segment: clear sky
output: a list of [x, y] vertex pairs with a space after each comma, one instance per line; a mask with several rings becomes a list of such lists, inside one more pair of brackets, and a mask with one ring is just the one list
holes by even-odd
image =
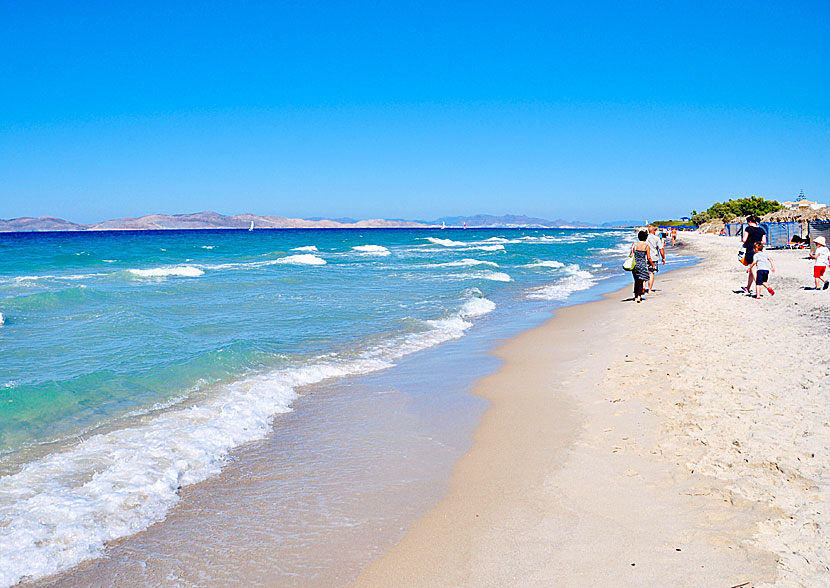
[[588, 221], [678, 217], [722, 199], [752, 195], [791, 200], [803, 188], [808, 198], [830, 202], [830, 3], [825, 1], [647, 2], [347, 2], [250, 1], [238, 2], [53, 2], [0, 0], [0, 218], [51, 215], [82, 223], [151, 213], [218, 212], [330, 217], [431, 219], [446, 215], [515, 214]]

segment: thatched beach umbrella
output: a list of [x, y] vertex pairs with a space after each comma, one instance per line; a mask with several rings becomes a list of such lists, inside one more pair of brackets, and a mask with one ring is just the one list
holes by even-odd
[[816, 220], [830, 220], [830, 206], [815, 210], [808, 207], [803, 207], [796, 209], [787, 209], [767, 214], [762, 217], [762, 221], [783, 222], [787, 221], [806, 222]]

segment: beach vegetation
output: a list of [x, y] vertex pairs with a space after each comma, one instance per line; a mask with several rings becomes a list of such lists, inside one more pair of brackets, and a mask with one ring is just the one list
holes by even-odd
[[699, 226], [712, 220], [721, 220], [724, 222], [728, 222], [737, 217], [744, 217], [751, 214], [759, 217], [772, 212], [777, 212], [785, 207], [775, 200], [769, 200], [755, 196], [751, 196], [745, 198], [733, 199], [723, 202], [718, 202], [709, 207], [706, 211], [702, 212], [692, 211], [692, 223]]
[[691, 227], [695, 224], [690, 220], [655, 220], [648, 223], [660, 227]]

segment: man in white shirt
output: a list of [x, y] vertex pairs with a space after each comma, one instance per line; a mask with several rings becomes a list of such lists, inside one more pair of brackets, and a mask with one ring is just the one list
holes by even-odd
[[648, 289], [646, 293], [653, 293], [653, 286], [656, 274], [659, 270], [658, 259], [661, 263], [665, 263], [665, 252], [663, 240], [657, 234], [657, 227], [651, 224], [648, 228], [649, 235], [646, 240], [654, 265], [649, 272]]

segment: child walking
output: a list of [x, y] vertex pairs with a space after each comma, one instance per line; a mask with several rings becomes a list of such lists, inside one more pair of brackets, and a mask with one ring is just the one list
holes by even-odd
[[830, 283], [824, 276], [827, 266], [830, 265], [830, 250], [826, 245], [826, 241], [824, 236], [819, 236], [814, 239], [817, 246], [815, 253], [809, 254], [811, 258], [815, 259], [814, 271], [815, 287], [816, 290], [823, 289], [827, 289]]
[[774, 264], [768, 253], [764, 249], [764, 244], [760, 242], [755, 242], [753, 247], [754, 251], [753, 262], [747, 270], [748, 273], [755, 269], [756, 276], [755, 280], [756, 286], [756, 293], [755, 298], [760, 300], [760, 293], [761, 287], [766, 288], [770, 295], [774, 295], [774, 291], [769, 285], [769, 274], [775, 272]]

